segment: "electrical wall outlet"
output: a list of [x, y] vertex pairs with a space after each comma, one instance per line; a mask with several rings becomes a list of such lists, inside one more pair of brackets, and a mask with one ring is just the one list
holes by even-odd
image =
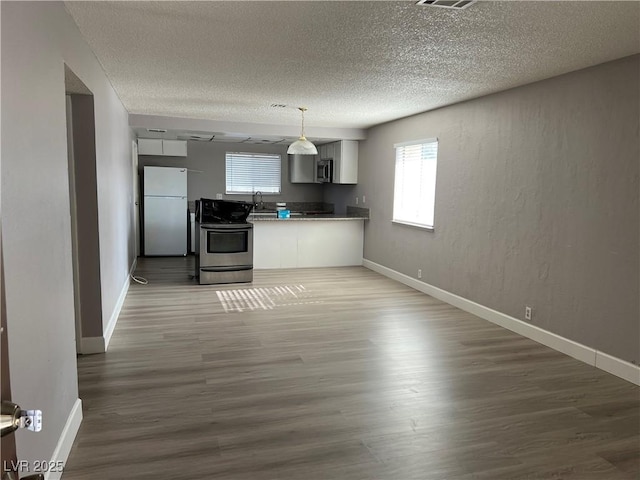
[[216, 193], [216, 199], [218, 200], [222, 200], [223, 198], [223, 194], [221, 193]]
[[363, 204], [366, 203], [366, 199], [364, 194], [362, 197], [362, 202]]
[[525, 320], [529, 320], [529, 322], [532, 318], [532, 308], [529, 306], [525, 306]]
[[359, 201], [359, 199], [356, 195], [355, 200], [355, 204], [358, 205]]
[[420, 279], [422, 278], [422, 270], [420, 269], [418, 269], [417, 278]]

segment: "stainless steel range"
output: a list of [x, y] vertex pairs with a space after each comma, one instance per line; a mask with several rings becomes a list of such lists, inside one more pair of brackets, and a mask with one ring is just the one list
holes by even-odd
[[253, 206], [251, 203], [206, 199], [200, 199], [196, 204], [196, 256], [195, 275], [201, 284], [241, 283], [252, 282], [253, 278], [253, 225], [246, 220]]

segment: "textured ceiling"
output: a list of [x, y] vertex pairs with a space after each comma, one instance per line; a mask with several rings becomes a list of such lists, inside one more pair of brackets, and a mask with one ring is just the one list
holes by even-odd
[[65, 2], [68, 9], [105, 70], [129, 113], [268, 124], [299, 124], [299, 112], [291, 108], [271, 108], [272, 103], [309, 107], [305, 120], [310, 127], [364, 128], [369, 126], [634, 54], [640, 51], [640, 1], [575, 2], [529, 1], [490, 2], [482, 0], [461, 11], [416, 5], [412, 2], [352, 1], [101, 2]]

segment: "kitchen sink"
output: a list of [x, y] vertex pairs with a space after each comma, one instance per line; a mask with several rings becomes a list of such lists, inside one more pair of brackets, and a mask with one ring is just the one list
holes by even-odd
[[275, 216], [277, 212], [273, 211], [253, 211], [249, 214], [252, 216]]
[[[259, 217], [276, 217], [277, 215], [277, 211], [254, 211], [252, 212], [251, 212], [250, 216]], [[290, 216], [300, 216], [305, 214], [301, 212], [290, 212]]]

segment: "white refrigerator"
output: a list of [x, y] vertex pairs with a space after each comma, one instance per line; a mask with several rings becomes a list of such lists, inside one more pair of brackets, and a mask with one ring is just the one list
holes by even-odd
[[181, 168], [145, 166], [143, 171], [144, 203], [144, 255], [149, 256], [175, 256], [187, 254], [187, 232], [188, 226], [187, 199], [187, 169]]

